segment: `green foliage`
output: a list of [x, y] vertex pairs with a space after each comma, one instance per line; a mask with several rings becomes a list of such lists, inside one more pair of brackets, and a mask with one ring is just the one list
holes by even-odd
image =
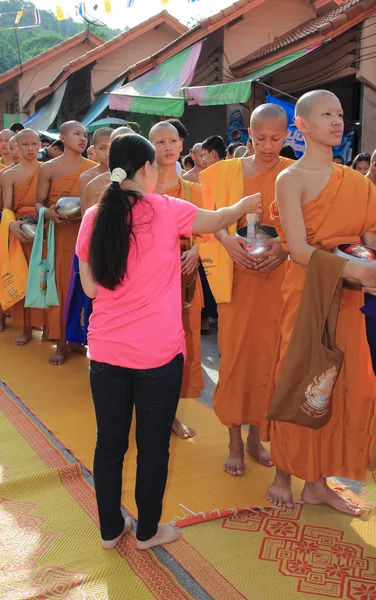
[[[48, 49], [64, 40], [77, 34], [87, 28], [87, 23], [75, 21], [70, 17], [63, 21], [57, 21], [54, 12], [41, 10], [42, 25], [23, 30], [21, 27], [33, 25], [34, 16], [33, 12], [24, 13], [17, 29], [17, 37], [20, 50], [21, 60], [25, 61]], [[0, 48], [0, 74], [19, 64], [14, 28], [16, 14], [6, 14], [6, 13], [23, 10], [32, 10], [37, 6], [33, 2], [20, 0], [0, 0], [0, 31], [1, 35]], [[103, 27], [90, 27], [90, 31], [94, 32], [106, 41], [121, 33], [121, 30], [113, 30]], [[60, 5], [64, 8], [64, 1]]]
[[53, 46], [58, 44], [65, 39], [61, 36], [60, 36], [53, 32], [47, 32], [40, 35], [32, 37], [22, 42], [20, 50], [22, 61], [25, 61], [47, 50]]

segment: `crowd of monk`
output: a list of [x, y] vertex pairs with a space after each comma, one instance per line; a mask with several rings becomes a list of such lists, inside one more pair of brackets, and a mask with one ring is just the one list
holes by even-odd
[[[244, 197], [258, 192], [262, 194], [263, 215], [261, 222], [277, 229], [279, 237], [270, 242], [262, 263], [257, 263], [249, 253], [243, 238], [234, 235], [245, 219], [211, 236], [194, 236], [182, 252], [182, 276], [192, 275], [202, 257], [214, 252], [223, 272], [219, 283], [212, 287], [218, 310], [219, 379], [213, 398], [214, 411], [229, 433], [229, 453], [223, 469], [231, 475], [240, 476], [245, 472], [244, 450], [267, 468], [276, 467], [275, 481], [267, 492], [268, 501], [278, 506], [292, 508], [291, 475], [304, 479], [303, 501], [312, 504], [323, 503], [355, 516], [361, 512], [357, 503], [343, 498], [327, 484], [327, 477], [344, 477], [364, 481], [375, 452], [375, 381], [366, 338], [364, 317], [359, 310], [363, 303], [363, 292], [344, 289], [337, 327], [337, 347], [344, 352], [344, 362], [333, 392], [333, 416], [327, 425], [317, 430], [298, 425], [265, 419], [273, 390], [283, 367], [302, 293], [307, 265], [314, 248], [331, 251], [337, 243], [348, 240], [376, 247], [376, 153], [370, 158], [367, 178], [360, 171], [334, 163], [332, 148], [340, 143], [343, 133], [343, 114], [339, 100], [331, 92], [315, 91], [303, 96], [296, 105], [296, 123], [306, 142], [305, 155], [297, 162], [282, 152], [287, 135], [288, 120], [283, 108], [272, 104], [260, 105], [251, 115], [248, 148], [241, 147], [241, 158], [227, 156], [223, 140], [216, 135], [192, 147], [193, 166], [187, 173], [176, 168], [181, 156], [184, 132], [174, 120], [158, 122], [150, 131], [149, 138], [155, 148], [158, 173], [156, 193], [177, 197], [209, 210], [232, 205]], [[62, 365], [71, 351], [85, 352], [83, 346], [67, 343], [63, 315], [79, 224], [59, 215], [55, 205], [60, 197], [80, 197], [82, 213], [99, 201], [110, 180], [108, 165], [109, 146], [117, 136], [133, 133], [128, 127], [96, 130], [92, 139], [95, 162], [83, 157], [87, 144], [87, 132], [79, 122], [71, 121], [60, 126], [63, 154], [42, 164], [38, 159], [40, 139], [36, 132], [25, 128], [15, 135], [7, 129], [0, 133], [2, 207], [14, 213], [15, 219], [10, 226], [11, 235], [21, 241], [26, 259], [30, 260], [31, 246], [21, 230], [22, 216], [36, 216], [42, 207], [47, 207], [45, 218], [55, 222], [55, 269], [59, 306], [46, 310], [25, 308], [23, 300], [12, 306], [11, 323], [23, 331], [14, 344], [23, 345], [33, 340], [33, 329], [43, 329], [43, 338], [56, 341], [56, 352], [50, 359], [51, 365]], [[201, 337], [204, 296], [200, 277], [196, 277], [194, 295], [182, 310], [187, 352], [181, 394], [181, 398], [199, 398], [204, 386], [201, 362]], [[347, 263], [343, 276], [358, 278], [365, 292], [376, 294], [376, 266], [355, 267]], [[184, 439], [196, 432], [175, 419], [173, 430]], [[0, 312], [0, 332], [6, 327], [6, 314]], [[243, 425], [248, 426], [246, 442], [242, 438]], [[355, 202], [348, 189], [357, 190]], [[262, 442], [270, 441], [271, 454]]]

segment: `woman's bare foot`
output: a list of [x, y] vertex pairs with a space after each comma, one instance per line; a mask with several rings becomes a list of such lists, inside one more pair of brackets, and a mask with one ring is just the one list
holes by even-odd
[[85, 345], [73, 342], [69, 342], [68, 345], [68, 349], [72, 352], [77, 353], [81, 355], [86, 356], [87, 354], [87, 349]]
[[13, 344], [17, 346], [23, 346], [25, 345], [32, 340], [32, 327], [24, 327], [23, 334], [13, 340]]
[[49, 360], [49, 363], [56, 366], [56, 365], [60, 365], [64, 364], [66, 358], [67, 352], [67, 343], [58, 341], [55, 353]]
[[261, 464], [265, 466], [270, 467], [274, 465], [271, 456], [269, 452], [263, 445], [260, 440], [260, 427], [256, 426], [250, 425], [246, 445], [246, 450]]
[[173, 432], [181, 438], [184, 439], [188, 439], [193, 437], [196, 435], [196, 431], [193, 429], [181, 423], [180, 420], [175, 417], [172, 427]]
[[0, 311], [0, 333], [4, 331], [5, 330], [6, 322], [6, 316], [4, 312]]
[[146, 541], [141, 541], [136, 539], [136, 548], [139, 550], [145, 550], [149, 549], [153, 547], [164, 545], [176, 541], [180, 538], [181, 534], [181, 529], [176, 527], [172, 524], [160, 524], [156, 535]]
[[317, 481], [312, 483], [306, 482], [301, 497], [302, 501], [308, 504], [326, 504], [332, 507], [336, 510], [350, 515], [357, 516], [361, 515], [362, 510], [359, 504], [352, 500], [344, 498], [328, 486], [325, 478], [322, 478]]
[[118, 543], [123, 536], [124, 535], [131, 531], [132, 525], [132, 521], [130, 517], [127, 517], [125, 520], [124, 529], [122, 533], [117, 537], [112, 540], [103, 540], [102, 538], [102, 547], [106, 550], [113, 549]]
[[241, 434], [241, 426], [235, 426], [229, 429], [229, 434], [230, 438], [229, 449], [230, 450], [229, 455], [224, 465], [224, 470], [231, 475], [235, 476], [239, 476], [243, 475], [245, 470], [244, 453], [244, 445]]
[[273, 484], [267, 489], [266, 497], [270, 503], [277, 507], [294, 508], [294, 501], [292, 496], [291, 483], [291, 475], [281, 470], [277, 469], [275, 478]]

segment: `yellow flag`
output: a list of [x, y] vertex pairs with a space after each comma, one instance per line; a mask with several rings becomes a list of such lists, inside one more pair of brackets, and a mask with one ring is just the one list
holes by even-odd
[[65, 20], [65, 16], [63, 11], [61, 7], [62, 6], [56, 6], [55, 13], [56, 11], [56, 19], [59, 21]]
[[170, 0], [161, 0], [161, 3], [164, 4], [169, 4]]
[[106, 13], [111, 13], [111, 11], [112, 13], [111, 4], [110, 0], [105, 0], [104, 3], [104, 8]]
[[23, 15], [23, 11], [18, 11], [16, 16], [15, 23], [16, 24], [18, 24], [20, 21]]

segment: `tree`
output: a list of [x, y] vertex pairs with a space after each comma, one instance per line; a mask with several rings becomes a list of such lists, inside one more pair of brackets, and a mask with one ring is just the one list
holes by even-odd
[[20, 48], [21, 58], [23, 62], [41, 53], [62, 42], [65, 38], [62, 37], [53, 32], [48, 32], [36, 35], [22, 42]]
[[9, 40], [5, 36], [1, 36], [0, 41], [0, 74], [10, 69], [19, 64], [17, 53], [14, 48], [15, 46], [14, 37], [13, 40], [13, 44], [11, 44]]

